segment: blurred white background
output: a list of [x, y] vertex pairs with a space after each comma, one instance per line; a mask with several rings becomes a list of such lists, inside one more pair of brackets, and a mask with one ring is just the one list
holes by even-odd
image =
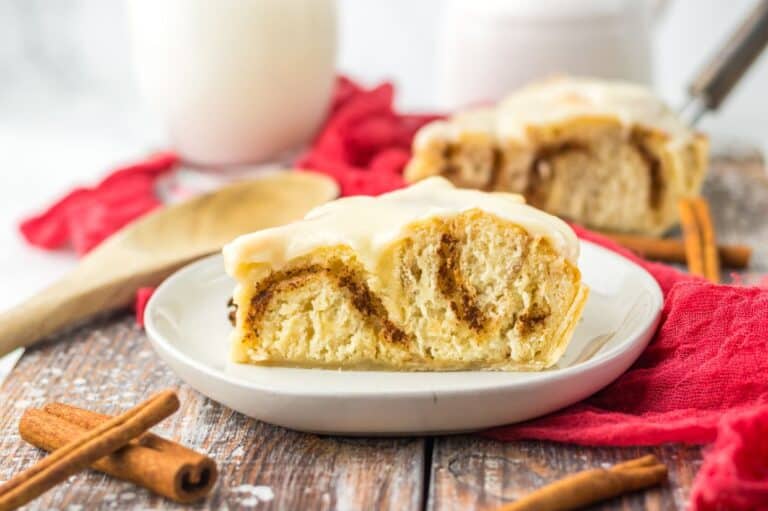
[[[0, 0], [0, 203], [0, 308], [8, 307], [41, 287], [74, 263], [70, 254], [49, 254], [26, 248], [16, 233], [15, 223], [23, 214], [33, 212], [76, 183], [90, 183], [115, 164], [137, 158], [149, 150], [164, 147], [162, 127], [142, 103], [134, 87], [123, 1], [115, 0]], [[435, 70], [438, 20], [445, 3], [440, 0], [339, 0], [340, 42], [339, 69], [368, 84], [389, 78], [398, 84], [398, 101], [401, 108], [425, 110], [440, 108], [436, 100]], [[655, 33], [655, 86], [673, 105], [681, 105], [687, 81], [754, 4], [754, 0], [674, 0]], [[706, 119], [702, 127], [717, 138], [742, 138], [768, 148], [768, 100], [768, 53], [764, 54], [718, 115]]]

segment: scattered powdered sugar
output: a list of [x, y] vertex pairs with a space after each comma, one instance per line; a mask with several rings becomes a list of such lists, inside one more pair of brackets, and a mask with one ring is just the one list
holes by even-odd
[[27, 392], [34, 398], [38, 398], [43, 397], [47, 394], [45, 389], [37, 388], [32, 388]]
[[244, 484], [230, 489], [234, 493], [242, 493], [246, 496], [239, 502], [243, 506], [254, 506], [262, 502], [267, 502], [274, 499], [274, 493], [270, 486], [257, 485], [259, 486]]
[[234, 457], [242, 457], [245, 455], [245, 451], [241, 444], [239, 445], [232, 451], [231, 456]]

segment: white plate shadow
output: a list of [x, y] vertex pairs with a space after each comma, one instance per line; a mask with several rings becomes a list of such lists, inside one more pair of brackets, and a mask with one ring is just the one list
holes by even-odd
[[555, 368], [541, 372], [439, 372], [431, 373], [348, 371], [249, 366], [229, 362], [229, 325], [226, 306], [235, 283], [223, 272], [222, 258], [216, 255], [191, 264], [168, 278], [155, 292], [146, 308], [145, 321], [147, 333], [157, 352], [183, 380], [203, 394], [246, 415], [267, 422], [298, 430], [334, 434], [387, 435], [442, 433], [480, 429], [530, 419], [570, 405], [600, 390], [629, 368], [644, 349], [656, 329], [663, 301], [658, 284], [646, 271], [622, 257], [588, 242], [582, 242], [579, 266], [591, 291], [581, 321], [565, 354]]

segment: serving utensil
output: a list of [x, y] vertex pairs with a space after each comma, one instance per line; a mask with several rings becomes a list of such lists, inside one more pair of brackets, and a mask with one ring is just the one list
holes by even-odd
[[60, 280], [20, 305], [0, 315], [0, 356], [17, 348], [33, 345], [59, 329], [84, 321], [100, 313], [130, 305], [137, 288], [156, 285], [177, 269], [193, 260], [220, 250], [224, 244], [241, 234], [297, 220], [312, 208], [333, 198], [339, 193], [334, 181], [322, 175], [305, 172], [287, 172], [266, 176], [260, 179], [235, 184], [149, 214], [116, 233], [83, 258], [77, 268]]
[[696, 125], [700, 118], [709, 111], [716, 111], [761, 53], [768, 43], [768, 0], [759, 0], [753, 9], [725, 43], [705, 64], [690, 84], [688, 88], [689, 99], [681, 111], [682, 116], [692, 125]]

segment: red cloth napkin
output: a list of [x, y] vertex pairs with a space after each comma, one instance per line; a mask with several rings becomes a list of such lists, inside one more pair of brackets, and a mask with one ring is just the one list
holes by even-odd
[[144, 325], [144, 314], [148, 302], [155, 290], [153, 287], [142, 287], [137, 290], [134, 305], [135, 319], [137, 325], [143, 327]]
[[425, 124], [440, 117], [434, 114], [412, 115], [397, 113], [393, 106], [394, 89], [392, 84], [385, 83], [371, 89], [365, 89], [345, 77], [339, 76], [329, 117], [308, 151], [296, 161], [297, 168], [323, 172], [333, 178], [339, 183], [342, 195], [376, 195], [406, 186], [402, 176], [403, 169], [411, 155], [411, 142], [416, 131]]
[[768, 511], [768, 422], [768, 406], [759, 406], [741, 413], [728, 413], [721, 419], [717, 440], [707, 455], [694, 483], [691, 496], [692, 508], [696, 511]]
[[739, 510], [768, 510], [768, 288], [717, 285], [681, 273], [664, 265], [645, 261], [603, 237], [575, 226], [579, 236], [622, 254], [645, 268], [657, 279], [665, 294], [661, 323], [653, 340], [635, 364], [607, 388], [577, 404], [539, 419], [486, 431], [485, 435], [501, 440], [536, 439], [600, 446], [652, 445], [670, 442], [703, 443], [716, 442], [706, 455], [704, 465], [696, 478], [692, 492], [692, 511]]
[[141, 162], [116, 169], [103, 179], [97, 186], [90, 188], [82, 187], [72, 190], [42, 213], [29, 217], [21, 222], [19, 228], [21, 233], [30, 244], [49, 250], [57, 249], [70, 244], [80, 256], [85, 254], [107, 237], [131, 221], [161, 204], [154, 191], [155, 180], [161, 175], [173, 168], [177, 160], [174, 154], [165, 152], [153, 155]]
[[503, 440], [531, 438], [591, 445], [650, 445], [668, 442], [704, 443], [715, 440], [720, 417], [727, 411], [747, 410], [768, 402], [768, 288], [716, 285], [681, 273], [667, 266], [642, 260], [603, 237], [577, 227], [580, 237], [597, 243], [622, 254], [648, 270], [659, 282], [665, 294], [665, 302], [660, 325], [648, 348], [628, 371], [605, 389], [578, 404], [536, 420], [517, 425], [489, 430], [486, 435]]

